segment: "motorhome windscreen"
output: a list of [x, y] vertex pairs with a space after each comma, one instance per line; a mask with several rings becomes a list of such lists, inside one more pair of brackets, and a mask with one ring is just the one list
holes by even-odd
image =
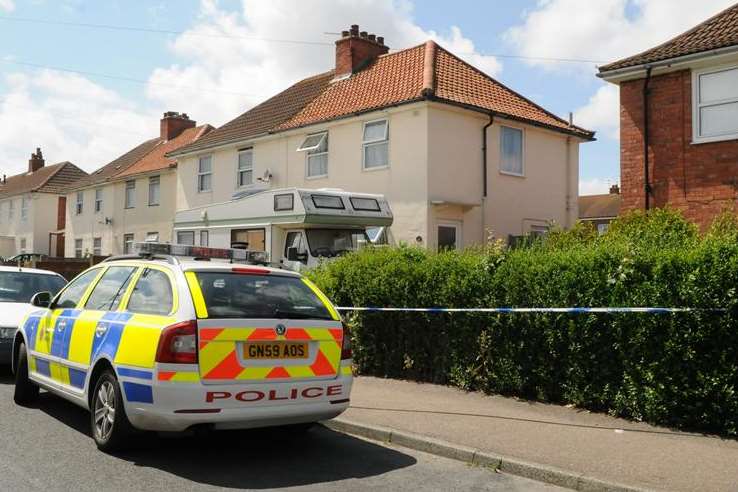
[[308, 245], [313, 257], [335, 257], [358, 249], [369, 242], [364, 230], [348, 229], [306, 229]]
[[340, 196], [326, 195], [312, 195], [312, 199], [313, 203], [316, 208], [327, 209], [333, 209], [342, 210], [346, 208]]
[[379, 212], [380, 208], [379, 204], [377, 200], [372, 198], [352, 197], [349, 199], [354, 210], [360, 211], [364, 211]]

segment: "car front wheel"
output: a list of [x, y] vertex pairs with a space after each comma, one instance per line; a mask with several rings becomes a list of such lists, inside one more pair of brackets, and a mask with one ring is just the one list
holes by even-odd
[[24, 343], [21, 343], [18, 353], [18, 358], [15, 370], [15, 377], [14, 400], [18, 405], [27, 405], [32, 403], [37, 400], [39, 393], [39, 387], [28, 378], [28, 357], [26, 348]]

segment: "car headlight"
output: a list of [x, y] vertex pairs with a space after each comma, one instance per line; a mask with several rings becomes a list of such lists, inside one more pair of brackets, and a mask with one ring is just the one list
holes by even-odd
[[13, 338], [16, 332], [17, 328], [13, 327], [0, 327], [0, 338], [9, 339]]

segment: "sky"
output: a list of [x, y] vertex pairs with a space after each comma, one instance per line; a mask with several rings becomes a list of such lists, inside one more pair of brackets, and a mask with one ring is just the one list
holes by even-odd
[[146, 139], [158, 136], [159, 119], [164, 111], [184, 111], [199, 122], [219, 126], [304, 77], [331, 69], [334, 63], [334, 41], [350, 24], [359, 24], [361, 29], [381, 35], [392, 49], [402, 49], [432, 39], [506, 85], [563, 118], [573, 112], [575, 124], [597, 131], [597, 140], [580, 146], [580, 194], [604, 193], [619, 180], [618, 88], [597, 78], [597, 66], [648, 49], [684, 31], [732, 4], [736, 0], [453, 0], [211, 0], [0, 0], [0, 174], [10, 175], [25, 171], [31, 152], [40, 146], [48, 163], [71, 161], [88, 171], [97, 169]]

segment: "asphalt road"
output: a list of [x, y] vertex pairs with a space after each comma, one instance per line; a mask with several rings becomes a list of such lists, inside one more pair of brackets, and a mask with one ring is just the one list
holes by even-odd
[[318, 427], [297, 438], [275, 430], [229, 432], [200, 437], [192, 436], [165, 437], [153, 435], [142, 436], [131, 451], [114, 456], [99, 453], [88, 433], [88, 414], [74, 405], [44, 392], [34, 408], [17, 407], [12, 400], [12, 378], [5, 369], [0, 370], [0, 490], [18, 491], [158, 491], [165, 490], [190, 491], [236, 489], [288, 489], [297, 491], [432, 490], [518, 491], [557, 490], [555, 487], [422, 453], [363, 440]]

